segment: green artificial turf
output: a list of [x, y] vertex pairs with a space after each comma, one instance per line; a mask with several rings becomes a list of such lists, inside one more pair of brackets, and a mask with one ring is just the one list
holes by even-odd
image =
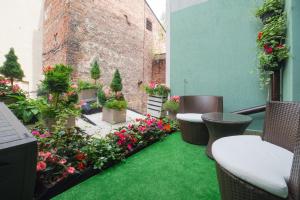
[[183, 142], [180, 136], [180, 133], [176, 133], [130, 157], [124, 162], [101, 173], [74, 187], [55, 198], [55, 200], [197, 200], [220, 200], [215, 168], [213, 161], [207, 158], [205, 154], [205, 147], [201, 147]]

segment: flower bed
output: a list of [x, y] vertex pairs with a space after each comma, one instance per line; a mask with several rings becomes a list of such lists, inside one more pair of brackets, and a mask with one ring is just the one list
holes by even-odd
[[92, 138], [88, 136], [81, 130], [77, 128], [67, 131], [62, 131], [55, 133], [51, 133], [44, 129], [33, 129], [32, 133], [38, 140], [38, 145], [39, 151], [37, 167], [37, 181], [35, 195], [37, 199], [48, 199], [66, 190], [75, 185], [123, 160], [128, 157], [177, 130], [177, 123], [165, 119], [161, 120], [147, 116], [147, 119], [137, 119], [135, 123], [120, 128], [114, 131], [104, 138], [100, 139]]

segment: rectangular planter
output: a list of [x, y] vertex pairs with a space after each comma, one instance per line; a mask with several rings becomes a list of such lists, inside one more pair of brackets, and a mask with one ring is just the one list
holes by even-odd
[[79, 93], [79, 101], [83, 101], [81, 100], [87, 101], [96, 100], [97, 98], [97, 89], [84, 89], [86, 90], [81, 90]]
[[[66, 128], [69, 129], [75, 126], [75, 121], [76, 121], [75, 117], [71, 116], [73, 117], [69, 117], [67, 120], [67, 121], [65, 125]], [[45, 119], [45, 124], [47, 128], [51, 131], [53, 131], [53, 125], [55, 125], [56, 121], [53, 119]]]
[[147, 107], [147, 114], [149, 114], [154, 117], [159, 118], [165, 117], [166, 113], [163, 109], [163, 104], [167, 101], [167, 97], [157, 96], [148, 96]]
[[102, 116], [102, 120], [107, 122], [111, 124], [114, 124], [126, 122], [126, 114], [127, 110], [126, 109], [120, 110], [111, 109], [107, 108], [104, 107], [103, 109]]

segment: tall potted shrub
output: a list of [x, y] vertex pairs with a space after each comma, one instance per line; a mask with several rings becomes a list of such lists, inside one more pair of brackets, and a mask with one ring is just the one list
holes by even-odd
[[79, 115], [79, 111], [75, 105], [78, 101], [78, 95], [76, 91], [76, 87], [71, 84], [71, 78], [72, 68], [69, 66], [67, 66], [60, 64], [53, 67], [51, 66], [46, 67], [43, 69], [45, 78], [42, 83], [45, 89], [48, 93], [47, 99], [45, 103], [41, 107], [42, 112], [42, 116], [45, 122], [45, 124], [48, 128], [53, 130], [54, 125], [58, 126], [62, 126], [68, 128], [75, 127], [75, 116]]
[[110, 87], [106, 87], [99, 89], [98, 96], [99, 103], [103, 106], [102, 120], [110, 123], [113, 124], [119, 123], [126, 122], [126, 113], [127, 103], [122, 92], [122, 87], [123, 89], [121, 76], [118, 70], [116, 70], [114, 74], [114, 76], [110, 85]]
[[147, 113], [154, 117], [160, 118], [165, 116], [166, 113], [164, 109], [163, 110], [163, 105], [167, 100], [168, 95], [170, 92], [170, 90], [166, 85], [162, 84], [157, 84], [153, 82], [150, 82], [150, 84], [146, 86], [145, 85], [145, 90], [148, 95], [147, 108]]

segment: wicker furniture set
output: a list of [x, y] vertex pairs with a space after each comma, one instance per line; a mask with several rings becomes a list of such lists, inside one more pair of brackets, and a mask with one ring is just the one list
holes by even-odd
[[215, 160], [221, 196], [221, 200], [300, 200], [300, 103], [288, 102], [269, 102], [267, 105], [263, 133], [262, 137], [251, 135], [241, 135], [252, 120], [250, 117], [242, 115], [223, 113], [223, 97], [197, 96], [185, 96], [180, 98], [180, 112], [176, 115], [181, 127], [183, 140], [193, 144], [204, 145], [208, 143], [207, 150], [207, 155]]

